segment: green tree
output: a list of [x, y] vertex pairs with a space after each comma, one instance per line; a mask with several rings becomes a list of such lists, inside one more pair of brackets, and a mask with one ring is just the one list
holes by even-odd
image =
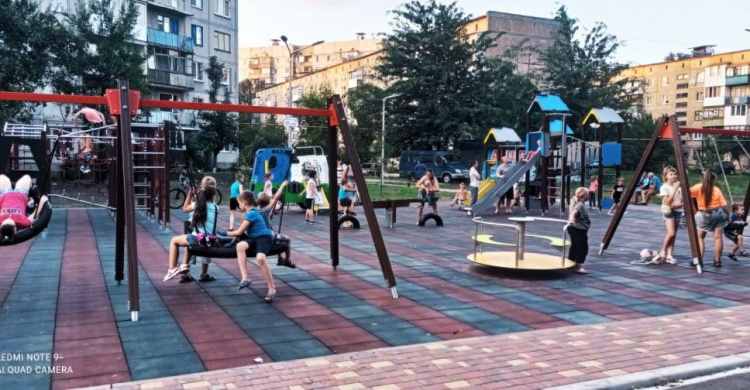
[[[199, 115], [201, 131], [188, 138], [188, 147], [194, 151], [194, 156], [200, 160], [199, 155], [201, 151], [209, 154], [210, 160], [207, 167], [215, 169], [218, 155], [224, 147], [238, 147], [238, 124], [236, 114], [223, 111], [201, 111]], [[224, 74], [224, 65], [217, 60], [216, 56], [211, 56], [206, 70], [209, 87], [208, 93], [210, 103], [217, 103]], [[224, 103], [231, 103], [228, 88], [224, 88]]]
[[[386, 95], [386, 91], [378, 87], [371, 84], [364, 84], [354, 89], [350, 90], [346, 97], [348, 110], [351, 114], [352, 131], [354, 140], [360, 160], [363, 162], [373, 162], [380, 161], [382, 122], [382, 100]], [[390, 156], [392, 146], [386, 143], [386, 156]], [[391, 124], [390, 119], [387, 118], [387, 125]], [[344, 157], [341, 152], [339, 157]], [[349, 159], [343, 158], [344, 162]], [[385, 129], [387, 134], [389, 129]], [[391, 102], [390, 98], [387, 102]]]
[[102, 96], [107, 88], [116, 88], [118, 79], [123, 78], [129, 80], [130, 89], [145, 92], [147, 87], [143, 66], [146, 58], [141, 47], [133, 43], [135, 39], [134, 30], [139, 14], [134, 2], [125, 2], [118, 8], [113, 0], [88, 0], [80, 2], [74, 12], [64, 14], [64, 22], [68, 30], [69, 48], [64, 54], [57, 57], [56, 70], [52, 79], [52, 86], [58, 93], [71, 93]]
[[[39, 7], [39, 1], [29, 0], [0, 0], [0, 90], [18, 92], [32, 92], [37, 88], [44, 86], [57, 57], [64, 54], [68, 47], [68, 38], [66, 30], [58, 21], [49, 8], [44, 13]], [[0, 124], [14, 117], [18, 119], [30, 119], [32, 106], [20, 102], [0, 102]]]
[[[388, 92], [403, 94], [390, 103], [389, 127], [387, 143], [406, 149], [422, 149], [443, 148], [460, 140], [477, 138], [491, 126], [508, 126], [510, 121], [515, 123], [523, 112], [521, 108], [529, 103], [530, 95], [520, 100], [508, 100], [509, 96], [525, 95], [532, 90], [525, 77], [513, 74], [514, 66], [505, 59], [488, 59], [486, 50], [493, 47], [495, 35], [484, 33], [472, 38], [464, 28], [471, 18], [454, 4], [440, 4], [435, 0], [424, 1], [410, 1], [394, 11], [393, 32], [384, 39], [382, 62], [376, 69], [380, 78], [391, 85]], [[509, 118], [508, 112], [518, 113], [516, 118]]]
[[541, 55], [544, 65], [543, 80], [549, 91], [560, 96], [574, 114], [573, 121], [580, 122], [591, 107], [610, 107], [618, 111], [627, 107], [627, 102], [622, 93], [622, 86], [626, 80], [615, 82], [611, 81], [628, 66], [614, 62], [613, 58], [620, 45], [619, 40], [613, 35], [608, 34], [605, 24], [598, 23], [585, 34], [581, 42], [577, 37], [579, 29], [578, 20], [570, 17], [565, 6], [561, 6], [558, 10], [555, 20], [560, 23], [560, 28], [554, 43]]
[[279, 124], [274, 115], [269, 115], [265, 122], [241, 122], [240, 127], [240, 139], [243, 140], [240, 149], [240, 157], [238, 163], [241, 167], [251, 167], [254, 163], [255, 154], [258, 149], [280, 147], [286, 146], [287, 142], [287, 136], [283, 125]]
[[251, 105], [252, 101], [255, 97], [255, 93], [253, 84], [250, 79], [245, 79], [238, 84], [238, 100], [239, 104]]
[[[327, 143], [328, 121], [327, 117], [302, 117], [299, 122], [307, 124], [301, 127], [296, 146], [321, 146], [327, 155], [329, 152]], [[307, 92], [301, 96], [297, 103], [299, 107], [314, 109], [328, 109], [328, 98], [334, 93], [328, 86], [319, 90]]]

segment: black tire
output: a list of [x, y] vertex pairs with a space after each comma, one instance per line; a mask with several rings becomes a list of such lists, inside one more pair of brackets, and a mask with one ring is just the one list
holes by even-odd
[[450, 184], [452, 181], [452, 176], [448, 173], [444, 173], [442, 177], [442, 181], [446, 184]]
[[360, 229], [360, 224], [357, 218], [351, 215], [344, 215], [338, 219], [338, 228], [341, 229], [343, 228], [343, 224], [347, 222], [351, 223], [351, 227], [349, 228], [356, 229]]
[[408, 179], [412, 182], [417, 182], [417, 177], [415, 172], [411, 172], [408, 177]]
[[221, 192], [217, 189], [216, 188], [215, 203], [216, 205], [220, 205], [222, 201], [222, 196]]
[[176, 188], [172, 188], [169, 193], [169, 203], [171, 209], [180, 209], [184, 205], [186, 194], [182, 189]]

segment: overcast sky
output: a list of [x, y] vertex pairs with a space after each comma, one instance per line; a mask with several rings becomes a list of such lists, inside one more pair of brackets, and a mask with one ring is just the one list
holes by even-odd
[[[750, 10], [748, 0], [725, 0], [709, 1], [685, 0], [458, 0], [457, 4], [467, 13], [475, 17], [496, 11], [551, 18], [562, 3], [566, 5], [570, 15], [578, 19], [582, 28], [589, 28], [597, 22], [606, 23], [609, 31], [625, 42], [617, 55], [617, 60], [636, 65], [663, 61], [664, 56], [670, 52], [686, 52], [689, 47], [706, 44], [715, 44], [717, 53], [750, 48], [750, 34], [744, 30], [750, 27]], [[387, 12], [405, 2], [400, 0], [239, 0], [239, 47], [269, 45], [271, 39], [286, 35], [293, 44], [308, 44], [318, 40], [332, 41], [353, 39], [356, 32], [365, 32], [368, 36], [379, 33], [388, 33], [393, 16]]]

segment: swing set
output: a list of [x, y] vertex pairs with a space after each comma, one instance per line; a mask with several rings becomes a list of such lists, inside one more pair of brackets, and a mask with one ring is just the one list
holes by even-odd
[[[138, 321], [140, 306], [138, 272], [138, 247], [136, 242], [135, 195], [131, 124], [131, 117], [137, 115], [139, 108], [144, 107], [184, 110], [201, 110], [323, 117], [328, 118], [328, 148], [336, 151], [338, 144], [338, 129], [341, 134], [355, 178], [364, 210], [383, 275], [393, 298], [398, 298], [395, 278], [374, 210], [345, 110], [340, 95], [333, 95], [328, 100], [328, 109], [285, 108], [215, 103], [206, 103], [141, 99], [140, 91], [130, 91], [128, 80], [118, 80], [118, 89], [108, 89], [104, 96], [67, 95], [0, 91], [0, 101], [21, 101], [25, 102], [104, 105], [108, 106], [110, 115], [117, 119], [114, 167], [115, 177], [111, 180], [116, 200], [116, 220], [115, 279], [119, 285], [125, 279], [124, 270], [127, 256], [128, 303], [132, 321]], [[339, 237], [337, 213], [330, 213], [329, 235], [331, 263], [335, 271], [339, 264]], [[329, 204], [337, 204], [338, 186], [336, 179], [336, 153], [328, 153]], [[49, 163], [44, 168], [44, 175], [49, 175]], [[40, 192], [47, 193], [46, 189], [39, 188]], [[32, 237], [39, 233], [35, 231]]]
[[[628, 206], [627, 200], [631, 199], [642, 175], [660, 140], [669, 140], [673, 146], [681, 190], [684, 198], [689, 200], [690, 188], [687, 166], [685, 162], [681, 136], [685, 134], [701, 134], [717, 136], [722, 135], [734, 136], [736, 141], [739, 142], [736, 137], [749, 135], [746, 130], [691, 128], [681, 128], [677, 123], [675, 116], [663, 116], [659, 121], [652, 136], [627, 188], [622, 196], [623, 201], [617, 209], [603, 238], [599, 250], [600, 255], [608, 248]], [[691, 261], [698, 273], [702, 273], [704, 265], [699, 246], [697, 229], [695, 219], [694, 203], [690, 201], [684, 201], [685, 216], [692, 256]], [[746, 211], [750, 205], [750, 182], [749, 180], [743, 203]], [[742, 216], [743, 220], [747, 218], [747, 213]], [[718, 154], [718, 149], [714, 140], [714, 145]], [[724, 174], [725, 184], [729, 187]], [[720, 161], [722, 173], [725, 173]]]

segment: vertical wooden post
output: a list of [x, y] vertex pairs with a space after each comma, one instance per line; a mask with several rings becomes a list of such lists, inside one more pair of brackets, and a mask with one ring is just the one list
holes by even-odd
[[165, 229], [169, 228], [171, 214], [170, 209], [169, 195], [170, 187], [171, 160], [170, 155], [170, 133], [173, 128], [170, 125], [169, 128], [165, 128], [164, 134], [163, 151], [163, 155], [164, 171], [160, 197], [161, 203], [159, 207], [162, 214]]
[[[338, 156], [337, 152], [338, 146], [338, 129], [334, 121], [330, 116], [328, 119], [328, 132], [327, 136], [328, 152], [327, 160], [328, 162], [328, 170], [329, 186], [328, 201], [330, 206], [329, 215], [330, 256], [334, 270], [339, 266], [339, 239], [338, 216], [338, 195], [337, 164]], [[330, 97], [327, 102], [330, 107], [333, 103]]]
[[397, 298], [396, 283], [395, 277], [390, 262], [388, 254], [377, 219], [362, 170], [354, 141], [340, 96], [335, 95], [328, 99], [336, 116], [336, 120], [342, 136], [350, 162], [350, 167], [353, 171], [368, 225], [378, 257], [383, 274], [388, 286], [391, 290], [393, 298]]
[[586, 126], [582, 124], [580, 128], [581, 128], [580, 157], [580, 168], [579, 172], [580, 178], [580, 186], [584, 186], [586, 173], [586, 145], [585, 140]]
[[602, 188], [603, 164], [603, 151], [604, 129], [604, 125], [600, 124], [599, 128], [596, 129], [598, 142], [599, 142], [598, 155], [598, 163], [597, 178], [599, 185], [598, 184], [597, 196], [598, 210], [601, 211], [601, 199], [603, 191]]
[[687, 165], [684, 160], [681, 136], [679, 127], [674, 116], [669, 117], [669, 125], [672, 131], [672, 141], [674, 149], [677, 168], [679, 173], [680, 187], [682, 193], [685, 216], [688, 234], [693, 260], [696, 261], [698, 273], [702, 273], [703, 262], [698, 240], [697, 226], [695, 220], [695, 212], [693, 205], [688, 178], [688, 174]]
[[750, 206], [750, 181], [748, 181], [748, 184], [743, 202], [743, 207], [745, 208], [745, 212], [743, 216], [742, 217], [742, 218], [744, 222], [747, 218], [748, 213], [748, 209]]
[[[561, 174], [560, 193], [560, 203], [561, 217], [566, 210], [566, 200], [568, 196], [570, 181], [565, 179], [566, 177], [566, 171], [568, 159], [567, 158], [567, 115], [562, 115], [561, 143], [560, 152], [560, 163], [561, 165], [560, 170]], [[568, 172], [568, 177], [570, 176], [570, 172]]]
[[[548, 211], [549, 207], [549, 196], [548, 167], [550, 159], [549, 154], [551, 154], [551, 145], [547, 145], [547, 155], [543, 154], [541, 160], [540, 169], [541, 177], [540, 181], [541, 197], [541, 211], [543, 216]], [[543, 122], [541, 137], [544, 137], [549, 134], [550, 116], [545, 115]], [[550, 136], [550, 144], [552, 140]]]
[[[659, 121], [639, 163], [627, 188], [623, 194], [619, 205], [603, 237], [599, 250], [599, 256], [606, 250], [611, 242], [628, 205], [635, 191], [635, 187], [640, 183], [640, 177], [643, 172], [655, 149], [663, 127], [667, 125], [667, 117], [663, 116]], [[688, 197], [689, 200], [689, 192]]]
[[[123, 132], [120, 122], [118, 118], [117, 133], [117, 137], [115, 141], [115, 156], [112, 167], [110, 170], [110, 176], [111, 186], [113, 190], [110, 194], [110, 199], [114, 199], [114, 204], [109, 205], [115, 208], [116, 241], [115, 244], [115, 279], [119, 286], [124, 279], [125, 236], [124, 197], [119, 195], [123, 190], [122, 179], [122, 152], [123, 148], [121, 135]], [[124, 147], [130, 147], [130, 144]]]

